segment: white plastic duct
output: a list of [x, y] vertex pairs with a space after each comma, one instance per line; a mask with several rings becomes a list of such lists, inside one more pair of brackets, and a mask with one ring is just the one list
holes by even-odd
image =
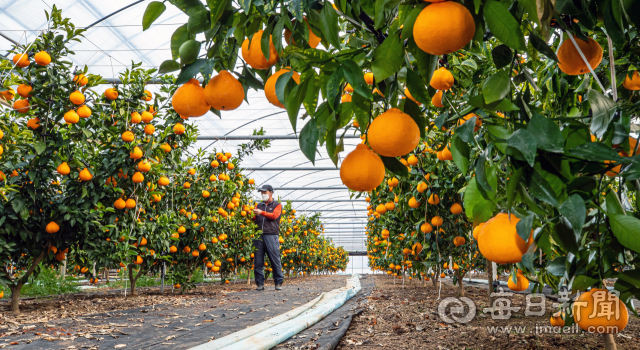
[[321, 295], [307, 304], [259, 324], [210, 342], [191, 348], [191, 350], [266, 350], [277, 345], [303, 330], [313, 325], [341, 306], [362, 289], [357, 275], [353, 275], [347, 281], [346, 287], [336, 289]]

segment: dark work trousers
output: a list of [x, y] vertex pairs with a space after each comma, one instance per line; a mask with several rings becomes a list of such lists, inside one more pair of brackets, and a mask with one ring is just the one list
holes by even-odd
[[280, 244], [278, 235], [263, 235], [262, 239], [254, 240], [253, 243], [256, 250], [254, 256], [254, 272], [256, 284], [259, 286], [264, 285], [265, 279], [264, 271], [265, 253], [268, 257], [270, 262], [270, 266], [273, 270], [273, 277], [276, 284], [282, 284], [284, 279], [280, 258], [280, 253], [279, 248]]

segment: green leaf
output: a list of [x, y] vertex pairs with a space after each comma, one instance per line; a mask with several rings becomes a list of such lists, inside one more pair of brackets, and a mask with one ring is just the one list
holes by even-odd
[[564, 153], [564, 139], [558, 125], [554, 121], [539, 114], [534, 114], [529, 123], [527, 129], [535, 139], [536, 141], [537, 148], [551, 152], [560, 153]]
[[205, 10], [200, 11], [196, 12], [191, 16], [190, 16], [187, 24], [187, 28], [191, 34], [197, 34], [203, 32], [210, 27], [209, 16], [210, 18], [209, 11]]
[[492, 76], [488, 78], [483, 82], [482, 89], [482, 94], [483, 94], [485, 103], [489, 104], [500, 100], [506, 97], [510, 90], [510, 81], [509, 72], [502, 70]]
[[336, 139], [336, 130], [334, 127], [333, 129], [328, 131], [327, 133], [326, 142], [326, 146], [327, 152], [330, 158], [337, 168], [338, 162]]
[[187, 28], [187, 24], [184, 24], [176, 29], [172, 35], [170, 47], [171, 47], [172, 59], [176, 60], [180, 55], [179, 50], [182, 44], [188, 40], [194, 38], [189, 32]]
[[559, 62], [559, 60], [552, 48], [548, 46], [548, 45], [545, 41], [538, 37], [534, 34], [530, 32], [529, 35], [530, 42], [533, 47], [538, 51], [550, 59], [554, 61]]
[[509, 65], [510, 65], [513, 60], [513, 53], [511, 49], [506, 45], [502, 44], [497, 46], [491, 51], [491, 55], [494, 62], [496, 66], [496, 69], [500, 69]]
[[399, 176], [403, 176], [403, 177], [408, 175], [408, 170], [406, 166], [401, 163], [398, 159], [394, 157], [390, 157], [380, 156], [381, 159], [384, 164], [386, 169]]
[[410, 69], [407, 69], [406, 81], [406, 85], [408, 90], [414, 99], [420, 102], [425, 105], [429, 105], [431, 101], [428, 91], [425, 86], [420, 77], [417, 73]]
[[270, 42], [271, 34], [274, 28], [274, 24], [273, 22], [269, 22], [269, 23], [264, 30], [261, 36], [260, 45], [262, 46], [260, 47], [263, 54], [267, 61], [270, 59]]
[[482, 94], [469, 97], [469, 104], [477, 108], [506, 112], [511, 111], [519, 111], [519, 107], [512, 103], [509, 99], [505, 98], [501, 100], [488, 104], [484, 103], [484, 99]]
[[467, 120], [461, 125], [455, 128], [455, 134], [457, 135], [464, 141], [471, 144], [474, 142], [474, 131], [476, 123], [477, 117], [473, 116]]
[[331, 75], [327, 84], [326, 93], [327, 91], [327, 101], [329, 102], [329, 106], [334, 110], [336, 109], [340, 102], [336, 98], [341, 95], [342, 89], [341, 90], [342, 82], [344, 77], [343, 66], [339, 66]]
[[372, 70], [375, 78], [377, 82], [381, 82], [396, 73], [401, 68], [403, 63], [404, 47], [399, 37], [395, 35], [390, 35], [385, 39], [383, 43], [376, 48], [373, 53]]
[[360, 131], [365, 130], [369, 122], [370, 115], [370, 111], [372, 103], [364, 97], [359, 94], [353, 94], [352, 100], [355, 117], [360, 125]]
[[519, 236], [526, 242], [528, 242], [530, 237], [533, 223], [534, 215], [534, 214], [529, 212], [529, 215], [526, 216], [520, 219], [520, 220], [516, 225], [516, 229]]
[[589, 89], [587, 93], [587, 98], [593, 113], [593, 116], [590, 129], [592, 134], [596, 136], [599, 140], [603, 136], [607, 129], [615, 110], [615, 103], [598, 91], [591, 89]]
[[163, 2], [157, 1], [152, 1], [147, 7], [144, 12], [142, 21], [143, 31], [146, 31], [150, 27], [153, 22], [159, 18], [166, 9], [166, 7]]
[[300, 148], [304, 155], [315, 165], [316, 150], [319, 137], [319, 132], [314, 118], [310, 118], [310, 119], [307, 123], [302, 129], [300, 134], [299, 143]]
[[335, 49], [340, 49], [339, 26], [338, 20], [338, 16], [336, 12], [329, 2], [325, 0], [320, 19], [321, 29], [324, 39], [328, 41]]
[[217, 22], [220, 18], [225, 9], [229, 6], [230, 0], [207, 0], [207, 4], [209, 7], [211, 15], [210, 19], [212, 24]]
[[355, 62], [351, 60], [346, 60], [341, 62], [344, 68], [345, 77], [348, 83], [353, 87], [355, 92], [368, 99], [369, 100], [373, 100], [373, 98], [371, 90], [365, 81], [362, 69]]
[[289, 21], [289, 17], [287, 16], [281, 16], [280, 18], [274, 27], [272, 34], [272, 40], [274, 44], [274, 46], [279, 55], [282, 55], [283, 50], [283, 46], [282, 42], [283, 32], [285, 24]]
[[423, 4], [422, 4], [412, 9], [412, 10], [409, 14], [404, 21], [402, 30], [401, 35], [402, 39], [407, 39], [412, 37], [413, 33], [413, 28], [416, 20], [419, 15], [425, 7]]
[[462, 141], [458, 134], [455, 134], [452, 139], [451, 146], [451, 151], [454, 162], [462, 174], [466, 176], [468, 169], [470, 154], [470, 150], [469, 146], [466, 142]]
[[[570, 290], [571, 288], [571, 294], [581, 291], [581, 292], [585, 291], [590, 287], [592, 287], [598, 284], [598, 279], [593, 278], [583, 275], [575, 276], [571, 283]], [[572, 319], [571, 317], [568, 319]]]
[[158, 74], [163, 74], [175, 71], [180, 69], [180, 65], [177, 61], [173, 60], [166, 60], [161, 63], [161, 64], [158, 71]]
[[407, 99], [404, 103], [404, 113], [408, 114], [417, 124], [420, 131], [421, 138], [425, 138], [425, 129], [427, 121], [419, 107], [413, 100]]
[[313, 70], [313, 74], [309, 76], [306, 87], [303, 102], [304, 107], [309, 115], [314, 115], [318, 102], [320, 87], [321, 82], [319, 76]]
[[39, 141], [34, 144], [34, 147], [38, 155], [42, 154], [46, 148], [46, 143], [41, 141]]
[[611, 190], [607, 191], [605, 198], [606, 200], [606, 206], [608, 215], [618, 215], [616, 214], [626, 215], [626, 213], [618, 197], [615, 192], [616, 191]]
[[432, 77], [433, 73], [437, 68], [438, 62], [438, 56], [431, 55], [418, 48], [413, 39], [411, 38], [409, 41], [409, 47], [417, 61], [418, 70], [422, 79], [424, 84], [429, 84]]
[[295, 18], [300, 19], [304, 18], [304, 4], [303, 0], [292, 0], [289, 6], [290, 12], [294, 14]]
[[[640, 179], [640, 162], [637, 162], [633, 163], [621, 173], [621, 176], [625, 178], [625, 180], [632, 181], [638, 179]], [[637, 201], [637, 204], [640, 208], [640, 201]], [[640, 188], [638, 188], [638, 191], [640, 191]], [[637, 196], [640, 197], [640, 195]]]
[[528, 19], [533, 22], [534, 22], [539, 25], [540, 25], [538, 16], [536, 0], [518, 0], [518, 2], [525, 10], [528, 14]]
[[547, 265], [546, 270], [551, 274], [555, 276], [561, 277], [565, 275], [566, 269], [566, 257], [562, 256], [559, 256], [553, 260]]
[[202, 4], [199, 0], [170, 0], [170, 4], [171, 3], [182, 11], [188, 16], [192, 15], [196, 12], [206, 8]]
[[[494, 205], [491, 199], [495, 197], [495, 193], [489, 193], [489, 198], [484, 198], [480, 189], [477, 183], [476, 177], [472, 177], [465, 189], [464, 194], [464, 205], [465, 213], [469, 219], [474, 219], [474, 207], [492, 206], [492, 211]], [[489, 181], [491, 182], [497, 179], [490, 176]]]
[[448, 112], [446, 112], [439, 115], [436, 118], [434, 122], [434, 124], [439, 131], [443, 126], [448, 116]]
[[385, 23], [385, 8], [387, 4], [390, 0], [375, 0], [375, 8], [374, 25], [375, 29], [379, 29], [383, 27]]
[[251, 6], [252, 2], [251, 0], [238, 0], [239, 5], [240, 5], [244, 12], [245, 13], [250, 13]]
[[578, 254], [578, 248], [577, 239], [576, 235], [569, 222], [567, 218], [561, 216], [558, 223], [554, 225], [554, 230], [552, 234], [553, 240], [561, 247], [565, 250], [574, 254]]
[[531, 176], [531, 181], [529, 187], [529, 191], [531, 195], [540, 200], [557, 207], [558, 203], [557, 197], [551, 186], [545, 178], [536, 171], [534, 170]]
[[476, 172], [476, 180], [478, 184], [480, 189], [488, 192], [493, 193], [495, 190], [491, 185], [488, 180], [485, 168], [486, 164], [486, 158], [485, 154], [490, 152], [491, 144], [480, 154], [477, 160], [476, 165], [475, 174]]
[[11, 202], [12, 207], [15, 213], [19, 213], [22, 209], [26, 208], [25, 203], [21, 198], [15, 197], [14, 198]]
[[524, 51], [526, 47], [523, 34], [517, 21], [511, 14], [506, 6], [495, 0], [488, 0], [484, 6], [484, 13], [485, 21], [489, 29], [494, 36], [503, 43], [515, 50]]
[[568, 154], [588, 160], [593, 161], [603, 161], [607, 160], [626, 163], [631, 162], [631, 158], [620, 156], [615, 150], [608, 146], [600, 142], [587, 142], [579, 145], [567, 151]]
[[184, 42], [180, 47], [179, 52], [180, 60], [181, 64], [186, 65], [195, 62], [198, 57], [200, 51], [201, 43], [198, 41], [192, 39]]
[[492, 202], [487, 200], [483, 200], [474, 206], [472, 212], [473, 225], [475, 226], [480, 223], [485, 222], [493, 216], [493, 212], [495, 208], [495, 204]]
[[578, 8], [574, 5], [573, 0], [557, 0], [555, 6], [556, 11], [561, 14], [576, 15], [582, 13]]
[[208, 59], [197, 59], [195, 62], [182, 68], [181, 72], [178, 76], [176, 80], [176, 84], [183, 84], [185, 83], [197, 75], [201, 67], [207, 63]]
[[507, 211], [511, 211], [513, 201], [515, 197], [518, 183], [520, 182], [523, 173], [524, 167], [520, 167], [511, 174], [507, 180]]
[[507, 146], [515, 149], [519, 151], [524, 157], [531, 167], [533, 167], [535, 161], [537, 144], [535, 139], [531, 133], [525, 129], [519, 129], [514, 132], [507, 140]]
[[581, 231], [586, 219], [586, 208], [583, 198], [577, 194], [573, 194], [561, 205], [558, 207], [558, 211], [568, 220], [576, 234], [580, 235]]
[[292, 71], [294, 70], [289, 70], [289, 71], [283, 74], [282, 74], [278, 77], [275, 85], [276, 95], [279, 102], [284, 105], [285, 101], [285, 95], [284, 93], [286, 84], [287, 84], [292, 77], [294, 72]]

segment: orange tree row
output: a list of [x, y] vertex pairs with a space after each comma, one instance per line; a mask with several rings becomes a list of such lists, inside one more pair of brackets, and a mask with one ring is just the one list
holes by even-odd
[[[247, 88], [263, 89], [270, 103], [287, 108], [294, 130], [301, 105], [309, 115], [300, 135], [300, 149], [313, 163], [318, 144], [324, 145], [335, 163], [342, 148], [337, 131], [350, 124], [366, 135], [365, 142], [345, 158], [341, 166], [342, 181], [354, 191], [370, 191], [381, 185], [387, 168], [407, 187], [416, 173], [407, 171], [398, 158], [414, 151], [421, 138], [440, 155], [438, 160], [453, 161], [465, 182], [459, 189], [465, 216], [478, 231], [477, 245], [482, 256], [499, 264], [515, 264], [540, 287], [545, 283], [556, 289], [566, 286], [573, 291], [590, 291], [579, 298], [593, 307], [595, 292], [602, 293], [605, 279], [617, 278], [614, 288], [621, 296], [611, 298], [626, 316], [621, 320], [595, 319], [591, 325], [602, 326], [606, 348], [612, 348], [613, 334], [626, 326], [627, 307], [636, 314], [631, 297], [640, 295], [638, 270], [640, 247], [640, 222], [637, 199], [640, 162], [637, 157], [638, 139], [630, 134], [631, 125], [637, 123], [640, 77], [637, 71], [639, 39], [635, 34], [640, 23], [640, 2], [584, 2], [576, 0], [531, 2], [510, 0], [400, 2], [355, 0], [268, 3], [216, 1], [173, 1], [190, 19], [172, 35], [173, 58], [164, 62], [162, 70], [180, 70], [179, 83], [186, 82], [203, 68], [207, 85], [201, 98], [187, 104], [212, 106], [219, 111], [238, 107]], [[232, 82], [237, 88], [235, 104], [220, 104], [219, 82]], [[163, 2], [151, 2], [143, 18], [144, 30], [165, 11]], [[567, 325], [580, 319], [581, 312], [572, 301], [565, 303]], [[208, 82], [211, 71], [234, 70], [241, 48], [242, 73], [221, 73]], [[425, 127], [445, 130], [429, 141], [425, 137]], [[197, 58], [202, 44], [207, 50], [207, 58]], [[588, 331], [589, 322], [577, 322]], [[204, 31], [203, 42], [195, 37]], [[254, 76], [262, 76], [263, 86]]]
[[51, 28], [26, 47], [15, 47], [13, 60], [2, 60], [3, 80], [1, 98], [4, 106], [0, 115], [0, 180], [1, 185], [0, 226], [3, 267], [0, 281], [11, 289], [13, 312], [19, 312], [20, 290], [30, 277], [37, 277], [42, 266], [59, 264], [67, 260], [90, 278], [96, 269], [127, 266], [133, 294], [136, 281], [142, 273], [157, 271], [165, 262], [171, 265], [172, 279], [190, 289], [192, 272], [201, 263], [224, 275], [249, 265], [255, 228], [249, 219], [252, 207], [250, 196], [254, 181], [244, 179], [240, 173], [239, 160], [253, 151], [267, 146], [269, 142], [258, 142], [241, 146], [236, 155], [217, 153], [208, 157], [202, 151], [189, 156], [187, 149], [196, 139], [197, 129], [186, 122], [167, 102], [176, 89], [172, 77], [161, 77], [165, 83], [155, 96], [144, 87], [155, 70], [144, 70], [135, 65], [120, 75], [121, 84], [96, 93], [101, 77], [88, 74], [87, 70], [72, 71], [66, 57], [72, 53], [67, 47], [69, 42], [81, 40], [82, 30], [77, 29], [55, 8], [51, 13]]
[[323, 273], [327, 272], [334, 273], [345, 270], [349, 259], [348, 254], [342, 247], [335, 247], [331, 241], [324, 237], [324, 229], [318, 213], [310, 216], [304, 215], [296, 216], [296, 210], [292, 209], [291, 202], [285, 204], [280, 221], [281, 260], [284, 273], [288, 275], [302, 274], [307, 275], [313, 273]]

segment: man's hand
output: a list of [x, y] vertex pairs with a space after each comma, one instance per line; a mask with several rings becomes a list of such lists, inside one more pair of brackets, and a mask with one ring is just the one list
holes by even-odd
[[262, 210], [255, 208], [257, 209], [253, 209], [254, 214], [259, 215], [262, 213]]

